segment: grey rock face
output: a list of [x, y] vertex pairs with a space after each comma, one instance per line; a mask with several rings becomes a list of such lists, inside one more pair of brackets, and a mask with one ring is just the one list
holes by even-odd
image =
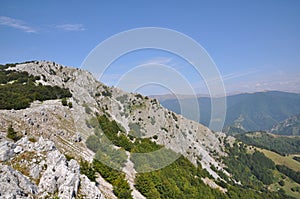
[[0, 198], [35, 198], [33, 197], [37, 192], [37, 186], [31, 182], [23, 175], [20, 172], [16, 171], [10, 167], [9, 166], [0, 164]]
[[[53, 142], [40, 137], [37, 142], [30, 142], [27, 137], [23, 137], [22, 139], [15, 143], [2, 139], [0, 141], [1, 161], [5, 160], [6, 161], [0, 164], [0, 198], [52, 198], [53, 196], [57, 196], [62, 199], [73, 199], [80, 195], [84, 198], [95, 198], [104, 199], [103, 195], [94, 183], [93, 183], [85, 176], [80, 174], [80, 167], [76, 160], [73, 159], [69, 161], [60, 152], [55, 146]], [[9, 166], [3, 164], [16, 164], [9, 161], [18, 159], [19, 156], [26, 155], [32, 154], [34, 156], [30, 159], [21, 159], [18, 163], [24, 171], [28, 171], [30, 173], [26, 176], [20, 172]], [[39, 182], [38, 186], [32, 182]]]
[[[48, 153], [47, 158], [47, 168], [42, 177], [40, 181], [39, 188], [40, 193], [53, 193], [58, 192], [59, 198], [75, 198], [76, 194], [78, 190], [80, 179], [79, 180], [80, 173], [80, 169], [78, 163], [74, 160], [67, 162], [65, 157], [56, 150]], [[45, 197], [48, 195], [44, 194], [41, 197]]]
[[5, 161], [12, 157], [14, 155], [14, 151], [13, 149], [15, 146], [16, 145], [12, 142], [6, 141], [2, 141], [4, 142], [0, 142], [0, 161]]
[[86, 199], [90, 198], [97, 199], [102, 199], [106, 198], [104, 197], [96, 186], [94, 182], [92, 182], [84, 175], [80, 175], [80, 193], [82, 197], [82, 198], [86, 198]]
[[30, 169], [30, 176], [34, 179], [38, 179], [40, 175], [41, 170], [39, 165], [33, 165]]
[[16, 141], [16, 145], [19, 145], [16, 148], [20, 147], [21, 148], [25, 151], [34, 151], [38, 153], [45, 152], [54, 151], [52, 150], [57, 150], [55, 146], [54, 142], [47, 140], [46, 140], [42, 137], [40, 137], [38, 141], [33, 143], [28, 140], [28, 137], [24, 137], [17, 142]]

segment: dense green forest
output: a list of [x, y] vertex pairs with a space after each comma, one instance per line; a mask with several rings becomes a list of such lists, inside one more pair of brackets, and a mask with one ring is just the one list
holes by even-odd
[[72, 95], [68, 89], [57, 87], [59, 86], [45, 86], [41, 84], [36, 83], [36, 80], [39, 80], [41, 78], [38, 76], [34, 76], [30, 75], [26, 72], [23, 72], [11, 70], [4, 70], [10, 67], [14, 67], [16, 64], [8, 64], [4, 65], [0, 65], [0, 109], [13, 109], [17, 110], [26, 108], [30, 106], [31, 102], [37, 100], [41, 101], [53, 99], [59, 99], [63, 98], [72, 97]]
[[298, 172], [293, 170], [289, 168], [284, 165], [276, 165], [277, 170], [284, 174], [292, 179], [296, 182], [300, 184], [300, 173], [298, 170]]
[[200, 167], [195, 167], [191, 162], [182, 156], [171, 164], [164, 168], [159, 170], [147, 173], [141, 173], [136, 176], [136, 183], [135, 187], [145, 196], [148, 198], [158, 199], [159, 198], [225, 198], [226, 195], [215, 189], [212, 189], [208, 186], [204, 184], [201, 178], [209, 176], [209, 174], [199, 166]]
[[269, 159], [262, 153], [256, 150], [252, 153], [247, 152], [246, 144], [241, 143], [234, 143], [233, 147], [227, 146], [229, 156], [224, 159], [224, 163], [228, 166], [228, 172], [232, 174], [236, 179], [240, 180], [242, 184], [246, 185], [253, 188], [258, 189], [265, 185], [269, 185], [274, 182], [273, 171], [275, 169], [275, 165], [273, 161]]
[[170, 165], [162, 169], [151, 172], [138, 174], [136, 180], [136, 188], [144, 195], [148, 198], [291, 198], [285, 195], [283, 191], [279, 192], [272, 192], [268, 191], [268, 185], [274, 182], [273, 173], [275, 169], [275, 164], [261, 153], [257, 151], [250, 153], [246, 153], [246, 146], [242, 144], [240, 145], [235, 144], [233, 147], [226, 146], [230, 156], [224, 158], [224, 162], [228, 163], [228, 170], [233, 171], [232, 173], [235, 178], [242, 181], [242, 186], [238, 185], [231, 181], [223, 174], [222, 177], [227, 180], [227, 184], [223, 181], [216, 182], [228, 190], [225, 194], [220, 192], [218, 189], [211, 189], [200, 179], [206, 177], [212, 178], [207, 171], [201, 168], [201, 164], [196, 168], [192, 163], [182, 156]]
[[221, 181], [218, 183], [228, 190], [226, 193], [222, 193], [217, 189], [212, 189], [203, 183], [204, 182], [200, 179], [204, 177], [209, 177], [209, 174], [204, 170], [200, 166], [196, 167], [185, 158], [181, 156], [181, 157], [174, 162], [170, 165], [160, 170], [155, 171], [147, 173], [142, 173], [137, 175], [136, 182], [136, 188], [144, 195], [148, 198], [160, 198], [164, 199], [171, 198], [219, 198], [255, 198], [259, 199], [268, 198], [291, 198], [283, 193], [273, 192], [269, 192], [267, 188], [255, 187], [250, 187], [247, 185], [240, 186], [232, 183], [227, 184]]
[[277, 153], [282, 155], [295, 154], [299, 154], [300, 152], [300, 137], [274, 136], [270, 134], [263, 132], [248, 132], [250, 133], [239, 134], [235, 136], [238, 140], [242, 141], [247, 144], [273, 151]]
[[[219, 172], [220, 176], [228, 182], [221, 181], [216, 182], [222, 187], [227, 189], [227, 193], [223, 193], [217, 189], [213, 189], [203, 183], [202, 178], [212, 178], [206, 170], [202, 169], [200, 162], [197, 168], [188, 160], [185, 157], [181, 156], [171, 164], [161, 169], [149, 172], [137, 174], [135, 183], [135, 187], [147, 198], [153, 198], [157, 199], [162, 198], [241, 198], [290, 198], [282, 192], [270, 192], [267, 188], [268, 185], [274, 182], [273, 172], [276, 168], [274, 163], [259, 152], [247, 153], [245, 145], [239, 145], [235, 144], [234, 147], [227, 146], [227, 150], [230, 155], [223, 160], [228, 165], [228, 169], [233, 175], [233, 177], [241, 181], [243, 185], [237, 185], [224, 174]], [[95, 134], [90, 136], [86, 142], [87, 146], [96, 153], [91, 169], [101, 174], [108, 182], [112, 183], [115, 194], [120, 198], [130, 198], [131, 190], [125, 178], [125, 174], [121, 170], [127, 159], [126, 151], [131, 152], [131, 160], [139, 166], [134, 165], [137, 170], [147, 167], [155, 168], [156, 164], [151, 164], [151, 162], [134, 158], [134, 154], [152, 152], [163, 148], [151, 141], [152, 138], [137, 138], [126, 134], [124, 128], [104, 114], [105, 115], [98, 115], [87, 122], [89, 127], [94, 128]], [[110, 146], [112, 144], [121, 148], [118, 149]], [[147, 165], [139, 163], [146, 162]]]

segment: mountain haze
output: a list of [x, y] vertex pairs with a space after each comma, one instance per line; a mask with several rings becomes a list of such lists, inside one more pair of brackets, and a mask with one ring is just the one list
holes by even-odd
[[[294, 93], [283, 92], [275, 91], [266, 91], [268, 92], [247, 93], [229, 96], [227, 98], [227, 110], [226, 115], [225, 126], [233, 126], [241, 129], [245, 131], [268, 130], [276, 124], [292, 116], [300, 113], [300, 94]], [[199, 97], [198, 100], [200, 112], [200, 123], [209, 126], [211, 105], [210, 98], [206, 97]], [[161, 104], [167, 108], [177, 113], [180, 113], [180, 108], [178, 99], [168, 99], [164, 100], [160, 100]], [[189, 99], [185, 98], [181, 99], [184, 103], [188, 103]], [[184, 117], [190, 118], [189, 114]]]

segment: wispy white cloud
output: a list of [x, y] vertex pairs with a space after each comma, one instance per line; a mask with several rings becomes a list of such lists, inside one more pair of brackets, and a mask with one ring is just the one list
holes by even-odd
[[71, 24], [67, 23], [69, 24], [63, 24], [54, 26], [57, 27], [55, 28], [61, 29], [65, 31], [84, 31], [85, 29], [83, 25], [84, 24]]
[[[37, 33], [38, 31], [37, 29], [33, 27], [28, 25], [25, 21], [18, 19], [13, 18], [5, 16], [0, 16], [0, 25], [2, 25], [14, 28], [29, 33]], [[84, 31], [85, 29], [83, 24], [75, 24], [68, 23], [64, 24], [56, 25], [52, 26], [52, 25], [45, 26], [51, 29], [60, 29], [66, 31]]]
[[37, 30], [34, 28], [30, 26], [26, 25], [27, 24], [23, 21], [18, 19], [11, 18], [6, 16], [0, 16], [0, 24], [3, 25], [18, 29], [28, 33], [37, 33]]
[[141, 65], [148, 64], [158, 64], [167, 65], [171, 63], [172, 59], [173, 58], [167, 57], [156, 57], [151, 59], [150, 59], [142, 62]]
[[235, 79], [246, 76], [252, 75], [257, 73], [261, 71], [259, 70], [252, 70], [251, 68], [251, 70], [243, 72], [238, 72], [225, 75], [222, 76], [222, 80], [225, 81], [232, 80], [230, 79]]
[[186, 63], [180, 62], [171, 57], [154, 57], [154, 58], [141, 62], [140, 65], [152, 64], [153, 65], [157, 64], [158, 65], [166, 65], [171, 67], [176, 70], [178, 70], [185, 69], [186, 65]]
[[224, 75], [218, 76], [217, 75], [211, 78], [207, 79], [206, 80], [202, 79], [193, 83], [196, 85], [204, 85], [213, 82], [219, 81], [223, 81], [224, 83], [228, 81], [239, 79], [239, 78], [256, 74], [261, 70], [248, 70], [250, 71], [237, 72]]

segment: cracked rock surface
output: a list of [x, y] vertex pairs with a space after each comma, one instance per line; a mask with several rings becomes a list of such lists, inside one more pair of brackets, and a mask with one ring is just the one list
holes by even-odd
[[56, 196], [62, 199], [70, 199], [75, 198], [80, 195], [83, 198], [92, 198], [101, 199], [105, 198], [98, 188], [95, 183], [90, 181], [85, 175], [80, 174], [80, 167], [77, 161], [73, 159], [68, 161], [64, 155], [56, 148], [53, 142], [41, 137], [38, 141], [34, 142], [29, 141], [27, 137], [24, 137], [16, 143], [12, 142], [2, 137], [0, 139], [1, 158], [0, 167], [0, 198], [52, 198]]

